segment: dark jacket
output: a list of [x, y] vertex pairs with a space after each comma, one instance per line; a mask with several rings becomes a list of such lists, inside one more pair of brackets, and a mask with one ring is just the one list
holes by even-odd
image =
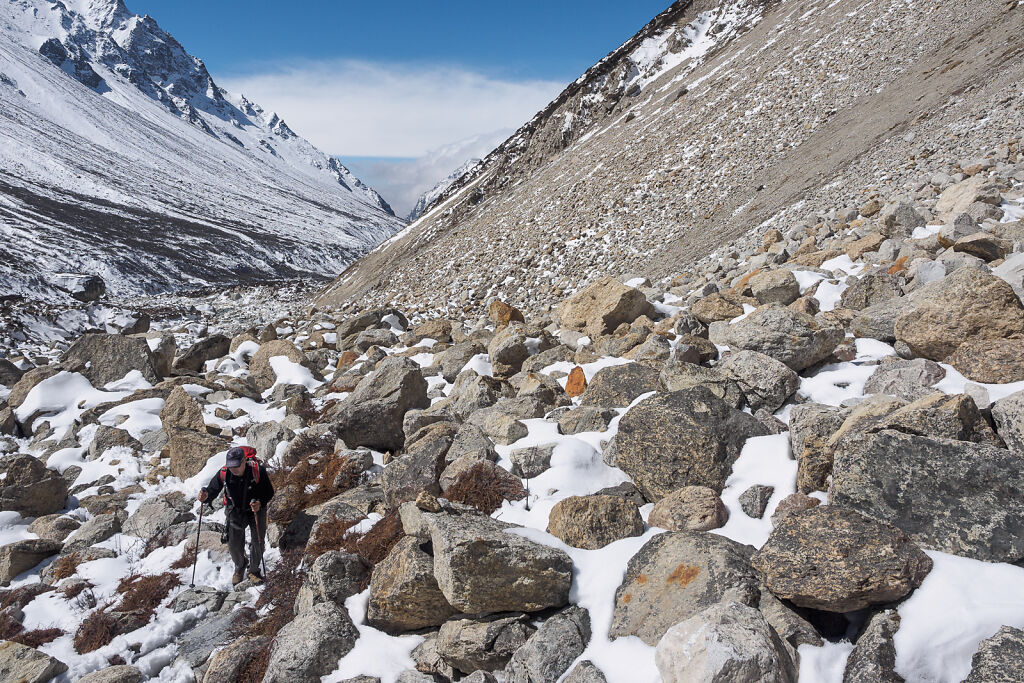
[[236, 476], [228, 470], [224, 471], [225, 481], [223, 486], [221, 480], [221, 470], [216, 473], [205, 488], [211, 499], [221, 493], [222, 488], [226, 488], [227, 502], [230, 513], [240, 514], [251, 517], [250, 502], [254, 500], [259, 500], [264, 510], [274, 495], [274, 489], [264, 465], [260, 463], [259, 468], [259, 479], [258, 483], [254, 480], [251, 468], [248, 463], [242, 476]]

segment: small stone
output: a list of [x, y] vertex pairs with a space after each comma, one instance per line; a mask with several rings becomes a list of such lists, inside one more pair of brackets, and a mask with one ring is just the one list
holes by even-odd
[[763, 518], [765, 512], [769, 501], [775, 490], [773, 486], [759, 485], [752, 485], [739, 496], [739, 503], [744, 513], [748, 516], [755, 519], [759, 519]]
[[623, 538], [642, 535], [644, 528], [644, 523], [636, 507], [625, 499], [617, 496], [591, 495], [589, 496], [573, 496], [559, 501], [551, 510], [547, 531], [574, 547], [588, 549], [598, 549]]
[[712, 489], [700, 486], [686, 486], [666, 496], [656, 503], [648, 518], [648, 525], [666, 529], [670, 531], [707, 531], [724, 526], [728, 519], [729, 513], [718, 494]]
[[818, 499], [798, 492], [789, 495], [781, 500], [772, 516], [771, 520], [773, 527], [777, 526], [781, 521], [787, 517], [804, 511], [820, 505], [821, 501]]

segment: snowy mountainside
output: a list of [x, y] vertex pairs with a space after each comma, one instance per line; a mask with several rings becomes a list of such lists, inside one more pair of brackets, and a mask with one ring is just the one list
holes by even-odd
[[[678, 1], [574, 82], [463, 179], [450, 187], [424, 217], [349, 268], [317, 299], [321, 306], [400, 304], [427, 314], [445, 316], [469, 306], [482, 314], [492, 296], [538, 310], [604, 273], [661, 279], [746, 235], [770, 223], [788, 224], [788, 209], [802, 202], [831, 207], [859, 204], [866, 193], [914, 194], [921, 178], [1015, 136], [1021, 63], [1021, 11], [1016, 3], [906, 0], [768, 0]], [[416, 286], [427, 276], [445, 293], [439, 297]]]
[[472, 170], [480, 163], [481, 159], [470, 159], [440, 181], [432, 188], [421, 195], [416, 204], [407, 217], [408, 220], [414, 221], [426, 211], [443, 194], [455, 183]]
[[0, 268], [15, 294], [47, 291], [49, 273], [71, 271], [99, 274], [115, 295], [158, 291], [177, 287], [334, 273], [403, 225], [383, 199], [338, 162], [292, 131], [279, 116], [217, 86], [201, 60], [191, 55], [151, 17], [133, 15], [120, 0], [84, 0], [50, 3], [39, 0], [14, 0], [0, 9], [0, 229], [3, 239]]

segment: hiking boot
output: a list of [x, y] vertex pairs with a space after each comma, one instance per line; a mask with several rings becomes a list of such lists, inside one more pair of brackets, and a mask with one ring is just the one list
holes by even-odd
[[245, 572], [244, 568], [242, 569], [236, 569], [232, 576], [232, 586], [237, 585], [245, 580]]
[[248, 573], [248, 578], [252, 583], [256, 584], [260, 584], [264, 581], [258, 568]]

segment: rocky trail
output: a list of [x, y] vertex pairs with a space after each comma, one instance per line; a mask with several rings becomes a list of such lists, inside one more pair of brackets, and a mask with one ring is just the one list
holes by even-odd
[[[154, 319], [149, 326], [11, 349], [0, 369], [0, 636], [0, 679], [42, 681], [505, 681], [526, 682], [743, 681], [1019, 681], [1024, 674], [1024, 244], [1024, 162], [1016, 139], [935, 173], [915, 198], [877, 196], [856, 207], [805, 213], [785, 230], [765, 225], [660, 287], [642, 278], [600, 278], [553, 307], [516, 308], [493, 296], [481, 317], [411, 319], [400, 308], [308, 309], [303, 291], [215, 294], [193, 318]], [[229, 445], [252, 445], [269, 468], [278, 493], [270, 504], [266, 583], [232, 585], [219, 502], [199, 520], [198, 489], [218, 471]], [[222, 335], [202, 316], [251, 327]], [[258, 326], [245, 321], [290, 307], [293, 312]]]

